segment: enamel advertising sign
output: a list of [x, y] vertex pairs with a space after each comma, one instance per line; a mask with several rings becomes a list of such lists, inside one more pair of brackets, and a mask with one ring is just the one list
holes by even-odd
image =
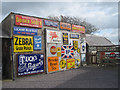
[[79, 34], [70, 34], [70, 38], [73, 39], [79, 39]]
[[67, 69], [75, 68], [75, 59], [67, 59]]
[[81, 33], [85, 33], [85, 27], [78, 25], [72, 25], [72, 31], [75, 32]]
[[20, 35], [37, 35], [38, 29], [29, 28], [21, 27], [15, 27], [14, 25], [13, 34]]
[[44, 24], [45, 26], [56, 27], [57, 29], [58, 25], [58, 22], [53, 21], [49, 20], [44, 20]]
[[15, 15], [15, 25], [23, 26], [34, 27], [38, 28], [42, 28], [42, 19], [31, 17], [19, 15]]
[[48, 57], [48, 72], [58, 71], [59, 69], [59, 58], [57, 57]]
[[42, 48], [41, 40], [41, 36], [34, 36], [34, 50], [41, 50]]
[[31, 36], [14, 36], [14, 52], [29, 52], [33, 51], [33, 37]]
[[74, 58], [74, 53], [73, 46], [65, 45], [67, 46], [62, 46], [61, 49], [61, 57], [64, 58]]
[[68, 33], [63, 33], [63, 45], [68, 45]]
[[19, 54], [18, 57], [18, 76], [32, 74], [43, 72], [44, 72], [44, 55], [42, 54]]
[[70, 32], [71, 28], [71, 24], [60, 22], [60, 29], [65, 30], [69, 30]]
[[61, 43], [62, 39], [61, 38], [62, 34], [61, 36], [61, 32], [57, 31], [55, 31], [47, 30], [47, 43]]
[[120, 53], [118, 52], [101, 52], [101, 57], [100, 55], [101, 59], [120, 59]]

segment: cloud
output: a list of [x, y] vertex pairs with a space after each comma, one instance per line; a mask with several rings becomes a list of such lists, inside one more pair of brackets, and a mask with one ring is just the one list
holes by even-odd
[[89, 22], [97, 27], [101, 30], [100, 33], [96, 33], [99, 35], [105, 36], [106, 37], [112, 41], [113, 43], [117, 44], [117, 32], [113, 31], [116, 30], [117, 30], [118, 24], [118, 3], [116, 2], [83, 2], [74, 2], [74, 0], [70, 0], [70, 2], [3, 2], [2, 5], [2, 19], [6, 17], [10, 12], [14, 12], [23, 14], [28, 15], [40, 17], [45, 18], [50, 15], [58, 16], [61, 15], [74, 16], [79, 17], [85, 19]]

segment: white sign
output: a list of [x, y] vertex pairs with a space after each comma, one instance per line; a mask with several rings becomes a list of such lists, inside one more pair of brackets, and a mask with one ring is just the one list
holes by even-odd
[[61, 35], [62, 37], [62, 33], [59, 31], [55, 31], [47, 30], [47, 43], [61, 43], [62, 39]]

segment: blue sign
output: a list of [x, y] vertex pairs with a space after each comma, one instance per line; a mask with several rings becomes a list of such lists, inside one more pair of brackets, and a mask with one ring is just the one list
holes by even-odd
[[58, 27], [58, 22], [48, 20], [44, 20], [44, 24], [45, 26]]
[[41, 50], [42, 48], [41, 40], [41, 36], [34, 36], [34, 50]]
[[70, 34], [70, 38], [73, 39], [79, 39], [79, 34]]
[[22, 55], [18, 55], [18, 76], [23, 75], [33, 74], [37, 73], [44, 72], [44, 55], [42, 54], [20, 54]]
[[13, 30], [13, 34], [22, 35], [37, 35], [38, 29], [31, 28], [19, 27], [14, 27]]

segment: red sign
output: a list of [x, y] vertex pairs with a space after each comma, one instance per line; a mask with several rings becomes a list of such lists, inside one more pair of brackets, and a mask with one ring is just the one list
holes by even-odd
[[110, 53], [111, 57], [109, 58], [114, 59], [115, 57], [115, 53], [113, 52]]
[[55, 46], [52, 46], [50, 49], [51, 54], [54, 54], [52, 55], [56, 54], [57, 50]]
[[25, 26], [32, 27], [42, 28], [42, 19], [41, 19], [30, 17], [19, 15], [15, 15], [15, 25]]
[[72, 31], [74, 32], [85, 33], [85, 27], [78, 25], [72, 25]]

